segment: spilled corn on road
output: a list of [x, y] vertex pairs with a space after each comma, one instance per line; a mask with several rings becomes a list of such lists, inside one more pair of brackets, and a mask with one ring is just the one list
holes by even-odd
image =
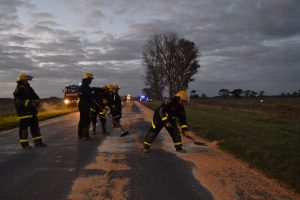
[[41, 131], [45, 141], [49, 144], [48, 148], [25, 150], [21, 149], [18, 143], [18, 130], [12, 130], [0, 133], [0, 186], [2, 190], [0, 194], [0, 199], [54, 199], [70, 199], [74, 200], [97, 199], [131, 199], [144, 200], [175, 199], [203, 200], [208, 199], [230, 200], [239, 199], [300, 199], [297, 195], [280, 186], [275, 182], [268, 179], [263, 175], [235, 159], [230, 155], [220, 151], [214, 143], [209, 143], [209, 147], [197, 146], [183, 138], [183, 143], [188, 153], [184, 154], [175, 152], [171, 138], [165, 130], [162, 131], [152, 146], [150, 153], [143, 153], [142, 143], [147, 131], [150, 126], [153, 112], [137, 102], [125, 102], [123, 109], [123, 116], [121, 123], [130, 131], [130, 135], [123, 137], [119, 137], [121, 130], [112, 128], [108, 116], [108, 134], [101, 134], [101, 127], [98, 127], [96, 135], [92, 135], [92, 141], [78, 140], [77, 136], [78, 112], [46, 121], [41, 123]]

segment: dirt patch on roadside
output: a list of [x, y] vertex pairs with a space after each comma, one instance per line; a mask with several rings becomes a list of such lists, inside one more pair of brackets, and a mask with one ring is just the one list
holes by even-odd
[[[276, 181], [266, 177], [264, 174], [255, 169], [252, 169], [242, 162], [231, 155], [219, 149], [215, 143], [210, 143], [209, 147], [193, 146], [187, 147], [187, 150], [192, 152], [185, 154], [176, 154], [181, 158], [194, 164], [194, 168], [193, 173], [198, 180], [211, 192], [216, 200], [293, 200], [300, 200], [300, 196], [294, 192], [281, 185]], [[206, 152], [202, 148], [207, 148]], [[194, 148], [198, 148], [198, 151]]]

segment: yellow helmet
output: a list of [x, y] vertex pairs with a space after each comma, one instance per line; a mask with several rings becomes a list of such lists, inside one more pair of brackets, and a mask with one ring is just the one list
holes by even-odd
[[114, 88], [115, 89], [119, 89], [120, 88], [118, 84], [112, 84]]
[[23, 73], [19, 75], [17, 79], [17, 81], [23, 81], [28, 80], [32, 80], [33, 76], [25, 74], [26, 73]]
[[103, 87], [110, 90], [114, 90], [114, 85], [112, 84], [107, 84]]
[[84, 74], [83, 80], [84, 79], [94, 79], [93, 74], [91, 73], [88, 73]]
[[182, 91], [180, 91], [174, 96], [178, 96], [180, 99], [180, 100], [184, 101], [188, 101], [188, 97], [186, 92], [181, 90]]

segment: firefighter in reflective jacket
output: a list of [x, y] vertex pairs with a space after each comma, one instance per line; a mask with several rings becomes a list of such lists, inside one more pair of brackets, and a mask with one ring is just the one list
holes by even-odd
[[106, 113], [109, 109], [108, 101], [107, 92], [105, 88], [99, 88], [93, 87], [92, 89], [94, 92], [93, 97], [96, 103], [93, 103], [92, 107], [91, 108], [91, 120], [93, 127], [93, 134], [97, 133], [96, 132], [96, 128], [97, 118], [99, 116], [100, 121], [102, 126], [102, 133], [105, 134], [106, 132]]
[[83, 78], [81, 84], [78, 89], [78, 93], [79, 99], [78, 107], [80, 114], [80, 118], [78, 126], [78, 138], [80, 139], [84, 137], [87, 139], [90, 139], [89, 132], [90, 122], [91, 124], [90, 112], [91, 106], [92, 108], [93, 101], [92, 94], [93, 96], [92, 88], [89, 86], [94, 78], [92, 73], [86, 73]]
[[28, 149], [33, 148], [29, 145], [28, 134], [28, 127], [30, 127], [30, 130], [35, 147], [44, 147], [48, 144], [43, 143], [38, 121], [37, 116], [37, 112], [38, 114], [37, 108], [39, 105], [40, 99], [39, 97], [32, 88], [28, 82], [34, 77], [23, 73], [19, 75], [17, 81], [17, 86], [13, 94], [14, 96], [14, 100], [17, 113], [19, 120], [19, 139], [21, 145], [24, 149]]
[[152, 143], [162, 128], [165, 127], [171, 136], [175, 145], [176, 151], [181, 152], [187, 152], [182, 147], [180, 132], [177, 126], [176, 122], [176, 118], [178, 118], [183, 134], [187, 135], [187, 124], [185, 112], [184, 105], [187, 101], [187, 94], [183, 91], [179, 91], [169, 102], [165, 102], [160, 105], [154, 112], [153, 120], [152, 125], [147, 134], [144, 141], [144, 151], [147, 152], [149, 151], [151, 143]]
[[108, 87], [110, 89], [111, 93], [111, 97], [109, 101], [110, 103], [110, 109], [113, 121], [113, 127], [115, 128], [119, 128], [124, 132], [120, 134], [120, 137], [123, 137], [129, 134], [129, 131], [125, 130], [125, 128], [120, 124], [120, 120], [122, 116], [122, 100], [118, 93], [119, 89], [119, 85], [117, 84], [107, 84], [106, 87]]

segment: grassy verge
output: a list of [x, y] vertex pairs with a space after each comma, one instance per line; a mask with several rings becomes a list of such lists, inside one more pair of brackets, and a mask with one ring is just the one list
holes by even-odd
[[[56, 117], [67, 114], [68, 113], [75, 112], [77, 111], [77, 107], [67, 107], [63, 104], [59, 102], [53, 102], [51, 103], [43, 103], [39, 112], [38, 117], [38, 118], [40, 121]], [[17, 127], [18, 127], [19, 121], [16, 114], [3, 114], [5, 115], [0, 115], [0, 131], [2, 131]]]
[[[291, 117], [293, 118], [247, 112], [235, 110], [227, 110], [225, 109], [204, 107], [199, 104], [193, 104], [193, 106], [187, 104], [186, 109], [188, 121], [191, 130], [200, 135], [212, 141], [218, 141], [221, 148], [225, 149], [241, 159], [248, 162], [252, 166], [261, 170], [269, 176], [285, 183], [291, 186], [300, 194], [300, 118]], [[145, 104], [151, 108], [157, 107], [157, 103], [153, 102]]]

